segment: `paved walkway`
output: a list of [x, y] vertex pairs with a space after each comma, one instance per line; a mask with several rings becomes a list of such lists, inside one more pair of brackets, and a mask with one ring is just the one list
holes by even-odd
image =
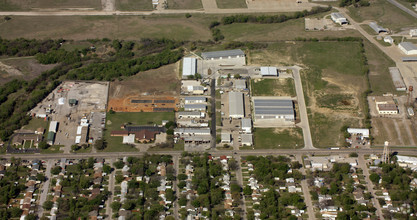
[[312, 140], [310, 129], [305, 101], [304, 96], [301, 79], [299, 71], [301, 70], [301, 68], [296, 66], [292, 68], [296, 91], [298, 102], [300, 117], [301, 121], [297, 126], [301, 127], [303, 131], [304, 145], [305, 143], [304, 149], [315, 149], [313, 145]]
[[365, 181], [367, 184], [367, 188], [370, 193], [371, 193], [372, 197], [372, 201], [374, 205], [374, 206], [377, 210], [376, 213], [380, 220], [384, 220], [384, 218], [381, 207], [378, 200], [377, 201], [376, 197], [373, 184], [371, 180], [369, 178], [369, 171], [363, 154], [360, 154], [358, 157], [358, 161], [359, 167], [363, 170], [363, 174], [365, 177]]
[[48, 160], [47, 163], [45, 174], [45, 175], [47, 179], [43, 184], [41, 190], [41, 194], [39, 202], [38, 211], [38, 216], [41, 217], [43, 216], [43, 211], [44, 211], [42, 206], [46, 201], [50, 183], [51, 175], [51, 168], [54, 162], [54, 160]]

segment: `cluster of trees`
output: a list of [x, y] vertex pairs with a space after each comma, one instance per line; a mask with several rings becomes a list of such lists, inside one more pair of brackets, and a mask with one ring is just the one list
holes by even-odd
[[9, 95], [17, 91], [23, 87], [25, 84], [26, 86], [26, 82], [22, 80], [15, 79], [5, 84], [1, 87], [0, 88], [0, 105], [6, 101], [7, 101], [8, 95]]
[[369, 1], [365, 0], [341, 0], [341, 2], [339, 4], [340, 7], [344, 7], [348, 6], [353, 5], [356, 7], [363, 7], [370, 6], [370, 5]]
[[305, 10], [300, 12], [296, 12], [292, 15], [262, 15], [258, 16], [252, 15], [238, 15], [226, 16], [222, 18], [222, 24], [225, 25], [236, 23], [280, 23], [284, 22], [288, 20], [301, 18], [304, 17], [311, 15], [317, 14], [330, 11], [333, 8], [330, 6], [326, 7], [314, 7], [309, 11]]
[[[114, 212], [116, 213], [113, 217], [117, 218], [118, 216], [117, 212], [121, 208], [128, 210], [138, 209], [139, 211], [133, 214], [140, 219], [153, 219], [157, 217], [160, 212], [164, 210], [164, 207], [159, 204], [159, 199], [158, 192], [156, 188], [160, 186], [159, 176], [156, 176], [158, 164], [163, 162], [167, 164], [166, 170], [167, 180], [171, 181], [175, 180], [175, 171], [172, 165], [172, 156], [168, 155], [146, 155], [140, 158], [136, 157], [128, 157], [126, 165], [130, 166], [130, 171], [133, 175], [146, 176], [150, 177], [150, 182], [148, 183], [143, 181], [139, 182], [132, 178], [128, 183], [129, 194], [126, 196], [126, 200], [123, 204], [119, 202], [113, 202], [111, 206]], [[175, 195], [173, 189], [167, 189], [165, 195], [168, 200], [173, 201], [175, 200]], [[119, 160], [114, 163], [115, 168], [120, 169], [126, 166], [124, 162]], [[117, 175], [115, 180], [119, 183], [123, 181], [124, 177], [121, 175]], [[144, 196], [140, 196], [142, 192]]]
[[256, 49], [260, 49], [267, 48], [268, 46], [268, 44], [266, 43], [250, 42], [252, 41], [242, 42], [233, 41], [231, 42], [225, 43], [224, 46], [225, 49], [232, 49], [243, 48], [247, 48], [251, 50]]
[[77, 50], [70, 52], [66, 50], [62, 49], [58, 49], [56, 50], [52, 50], [46, 53], [37, 53], [35, 57], [39, 63], [44, 64], [49, 64], [62, 63], [71, 64], [82, 61], [81, 60], [81, 52]]
[[10, 200], [15, 198], [22, 192], [26, 189], [26, 187], [23, 182], [19, 182], [20, 178], [19, 173], [27, 171], [27, 168], [22, 166], [20, 160], [13, 160], [12, 164], [9, 168], [8, 167], [4, 176], [0, 181], [0, 204], [1, 206], [5, 206], [9, 204]]
[[38, 40], [34, 39], [30, 40], [21, 38], [10, 40], [0, 38], [0, 55], [13, 56], [31, 56], [35, 55], [39, 53], [45, 53], [52, 49], [58, 49], [63, 41], [62, 39], [52, 40], [51, 39], [45, 40]]
[[[305, 204], [301, 196], [297, 194], [293, 193], [294, 194], [286, 193], [281, 195], [280, 193], [273, 189], [272, 189], [267, 192], [263, 194], [262, 198], [260, 200], [260, 205], [254, 205], [253, 208], [260, 211], [261, 213], [259, 217], [261, 219], [297, 219], [296, 217], [291, 215], [286, 209], [286, 206], [291, 205], [295, 206], [302, 209], [305, 209]], [[254, 213], [251, 209], [247, 214], [247, 218], [251, 220], [255, 219]]]

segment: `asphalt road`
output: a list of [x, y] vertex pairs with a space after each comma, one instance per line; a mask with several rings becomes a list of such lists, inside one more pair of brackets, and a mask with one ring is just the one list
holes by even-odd
[[212, 135], [211, 148], [214, 149], [216, 148], [216, 102], [215, 95], [216, 91], [215, 84], [216, 81], [215, 78], [211, 80], [211, 86], [210, 84], [211, 90], [211, 101], [212, 99], [211, 108], [211, 133]]
[[386, 0], [389, 2], [400, 9], [412, 16], [416, 18], [417, 18], [417, 13], [411, 10], [403, 5], [399, 3], [395, 0]]
[[38, 212], [39, 216], [43, 216], [43, 211], [44, 211], [42, 206], [46, 200], [50, 183], [51, 175], [51, 168], [53, 164], [53, 160], [48, 160], [47, 163], [45, 174], [45, 175], [47, 179], [43, 184], [41, 188], [41, 193], [39, 201]]
[[313, 145], [312, 140], [310, 129], [307, 112], [304, 96], [301, 79], [300, 77], [299, 70], [302, 68], [296, 67], [292, 67], [294, 80], [295, 83], [296, 93], [298, 101], [299, 110], [301, 122], [298, 125], [302, 128], [303, 132], [304, 142], [304, 149], [315, 149]]

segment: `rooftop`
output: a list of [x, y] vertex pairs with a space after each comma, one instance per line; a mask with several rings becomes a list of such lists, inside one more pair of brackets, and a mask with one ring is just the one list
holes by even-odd
[[204, 52], [200, 55], [205, 59], [218, 58], [222, 57], [237, 56], [243, 56], [245, 55], [243, 51], [240, 49], [236, 49], [234, 50], [230, 50], [218, 51], [208, 52]]
[[417, 50], [417, 46], [410, 42], [402, 42], [397, 45], [400, 46], [406, 50], [407, 51]]
[[243, 94], [240, 92], [229, 92], [229, 114], [230, 116], [243, 117], [244, 115], [244, 101]]

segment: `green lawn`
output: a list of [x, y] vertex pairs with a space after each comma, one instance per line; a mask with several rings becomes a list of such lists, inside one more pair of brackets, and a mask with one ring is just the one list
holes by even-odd
[[252, 95], [255, 96], [290, 96], [295, 97], [296, 95], [294, 83], [294, 80], [290, 78], [286, 78], [288, 79], [255, 79], [251, 80], [251, 85]]
[[218, 8], [247, 8], [246, 1], [244, 0], [216, 0], [216, 1]]
[[132, 11], [149, 10], [153, 10], [152, 0], [116, 0], [116, 8], [117, 10], [126, 11]]
[[162, 112], [158, 113], [150, 112], [142, 112], [134, 113], [122, 112], [118, 112], [113, 114], [107, 114], [106, 123], [106, 128], [104, 132], [104, 139], [107, 143], [107, 148], [102, 151], [109, 152], [124, 152], [137, 151], [136, 148], [122, 143], [123, 137], [114, 137], [110, 136], [110, 132], [114, 130], [122, 130], [121, 126], [126, 123], [130, 123], [133, 125], [152, 125], [154, 124], [161, 125], [162, 120], [174, 120], [174, 112]]
[[45, 121], [44, 119], [38, 118], [32, 118], [27, 125], [24, 126], [23, 129], [31, 130], [35, 131], [39, 128], [41, 127], [42, 128], [47, 129], [49, 125], [50, 121]]
[[304, 145], [302, 130], [301, 128], [285, 128], [281, 129], [271, 128], [256, 128], [254, 134], [254, 143], [255, 149], [293, 149], [302, 148]]
[[177, 143], [173, 145], [175, 146], [172, 148], [163, 148], [156, 146], [151, 147], [148, 151], [183, 151], [184, 149], [184, 142], [185, 141], [181, 140]]
[[167, 0], [168, 9], [202, 9], [203, 7], [201, 0]]
[[356, 7], [358, 8], [352, 6], [348, 8], [350, 16], [357, 22], [362, 22], [366, 20], [370, 20], [375, 21], [384, 28], [388, 28], [394, 31], [399, 31], [403, 28], [410, 27], [415, 27], [416, 23], [415, 18], [409, 15], [390, 3], [384, 0], [376, 0], [371, 2], [371, 6], [367, 7]]
[[51, 146], [47, 149], [41, 149], [41, 153], [44, 154], [48, 154], [63, 153], [63, 150], [60, 150], [61, 147], [65, 147], [62, 145], [53, 145]]

